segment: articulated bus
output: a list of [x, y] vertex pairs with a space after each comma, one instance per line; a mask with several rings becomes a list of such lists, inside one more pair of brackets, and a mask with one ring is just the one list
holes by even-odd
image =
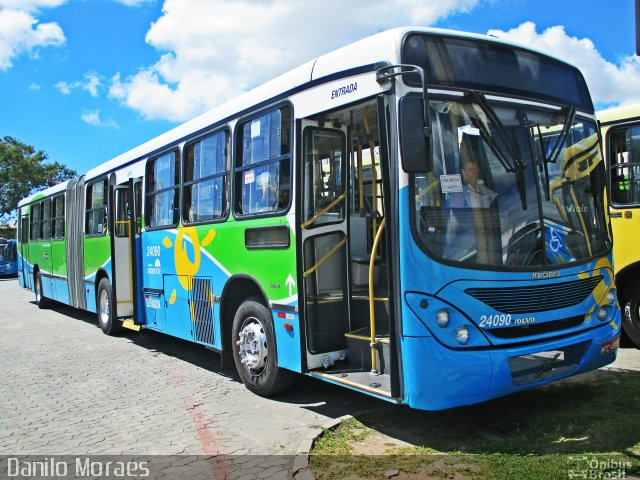
[[17, 263], [17, 243], [15, 239], [8, 239], [0, 238], [0, 276], [17, 276], [18, 272]]
[[614, 268], [619, 294], [619, 299], [622, 310], [622, 324], [625, 335], [640, 349], [640, 179], [640, 105], [614, 108], [598, 112], [597, 116], [601, 129], [604, 155], [606, 160], [609, 186], [608, 206], [613, 236], [615, 240], [613, 252]]
[[[110, 335], [127, 324], [161, 332], [220, 351], [223, 365], [234, 365], [242, 381], [252, 392], [267, 396], [286, 390], [300, 373], [414, 408], [434, 410], [480, 402], [610, 364], [616, 357], [620, 333], [620, 317], [611, 264], [611, 234], [604, 207], [605, 177], [592, 101], [581, 73], [574, 67], [542, 53], [486, 36], [422, 28], [389, 30], [323, 55], [74, 179], [20, 201], [20, 281], [42, 308], [53, 300], [96, 313], [101, 330]], [[544, 139], [559, 129], [552, 146]]]

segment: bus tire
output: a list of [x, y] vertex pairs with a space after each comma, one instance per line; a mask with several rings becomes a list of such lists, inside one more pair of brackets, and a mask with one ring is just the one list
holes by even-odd
[[640, 348], [640, 285], [635, 285], [625, 295], [625, 300], [623, 300], [622, 322], [624, 331], [628, 338], [634, 343], [637, 348]]
[[291, 387], [296, 379], [294, 372], [278, 367], [273, 325], [269, 309], [252, 298], [243, 302], [236, 312], [233, 323], [232, 332], [232, 347], [235, 366], [242, 381], [249, 390], [261, 396], [268, 396], [277, 394]]
[[119, 331], [122, 324], [115, 317], [112, 290], [109, 280], [106, 278], [102, 278], [98, 284], [97, 297], [97, 317], [99, 325], [103, 332], [108, 335], [114, 335]]
[[34, 282], [34, 291], [36, 299], [36, 303], [40, 309], [44, 309], [48, 308], [50, 304], [49, 299], [44, 296], [42, 284], [42, 277], [40, 271], [37, 271], [35, 275]]

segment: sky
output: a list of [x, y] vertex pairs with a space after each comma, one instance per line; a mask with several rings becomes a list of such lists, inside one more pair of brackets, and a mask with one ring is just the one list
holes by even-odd
[[0, 0], [0, 137], [11, 136], [44, 151], [51, 161], [58, 161], [82, 173], [266, 81], [317, 56], [351, 42], [386, 29], [410, 25], [431, 26], [493, 35], [528, 45], [573, 63], [583, 71], [597, 109], [640, 102], [640, 60], [635, 54], [634, 0], [352, 0], [60, 0]]

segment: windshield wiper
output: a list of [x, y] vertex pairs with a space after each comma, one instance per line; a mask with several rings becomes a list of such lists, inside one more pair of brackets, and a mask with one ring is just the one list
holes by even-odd
[[[500, 161], [507, 172], [515, 174], [518, 190], [519, 192], [523, 210], [527, 210], [526, 192], [524, 174], [525, 167], [518, 146], [513, 144], [503, 124], [487, 100], [484, 94], [476, 90], [471, 90], [466, 93], [475, 103], [479, 105], [489, 121], [494, 127], [497, 132], [502, 144], [507, 150], [507, 155], [499, 148], [497, 142], [494, 142], [490, 133], [486, 131], [483, 124], [479, 121], [477, 126], [482, 132], [485, 139], [490, 139], [488, 143], [491, 149]], [[508, 159], [513, 159], [513, 163]]]
[[573, 106], [568, 106], [568, 113], [565, 117], [565, 121], [561, 132], [554, 143], [553, 147], [548, 157], [545, 157], [546, 162], [555, 163], [565, 143], [570, 129], [574, 122], [576, 114], [576, 108]]
[[540, 146], [540, 151], [542, 158], [542, 166], [544, 175], [545, 187], [544, 191], [545, 193], [545, 200], [550, 202], [550, 182], [549, 178], [548, 165], [549, 161], [545, 153], [543, 139], [539, 124], [536, 124], [538, 136], [538, 142]]

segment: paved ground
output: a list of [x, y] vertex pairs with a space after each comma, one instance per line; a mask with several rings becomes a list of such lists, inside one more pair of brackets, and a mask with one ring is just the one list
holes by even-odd
[[[302, 378], [294, 392], [272, 399], [265, 399], [252, 394], [236, 379], [219, 372], [219, 356], [201, 347], [152, 332], [132, 333], [116, 337], [103, 336], [92, 315], [62, 306], [40, 311], [34, 303], [31, 292], [21, 290], [15, 280], [0, 280], [0, 356], [2, 363], [0, 382], [0, 455], [189, 455], [200, 456], [253, 454], [228, 468], [222, 477], [233, 478], [246, 474], [248, 478], [290, 478], [294, 455], [306, 438], [332, 419], [372, 409], [395, 408], [390, 404], [312, 379]], [[624, 348], [613, 368], [640, 369], [640, 351]]]
[[254, 454], [263, 456], [277, 454], [283, 456], [276, 462], [284, 472], [291, 471], [292, 457], [307, 437], [332, 419], [364, 409], [386, 407], [388, 403], [308, 378], [302, 378], [295, 391], [271, 400], [252, 395], [237, 379], [219, 373], [219, 355], [199, 346], [151, 332], [135, 333], [112, 337], [101, 334], [93, 315], [62, 306], [40, 311], [33, 302], [33, 293], [20, 289], [16, 280], [0, 280], [0, 355], [3, 370], [0, 379], [0, 455], [176, 455]]

